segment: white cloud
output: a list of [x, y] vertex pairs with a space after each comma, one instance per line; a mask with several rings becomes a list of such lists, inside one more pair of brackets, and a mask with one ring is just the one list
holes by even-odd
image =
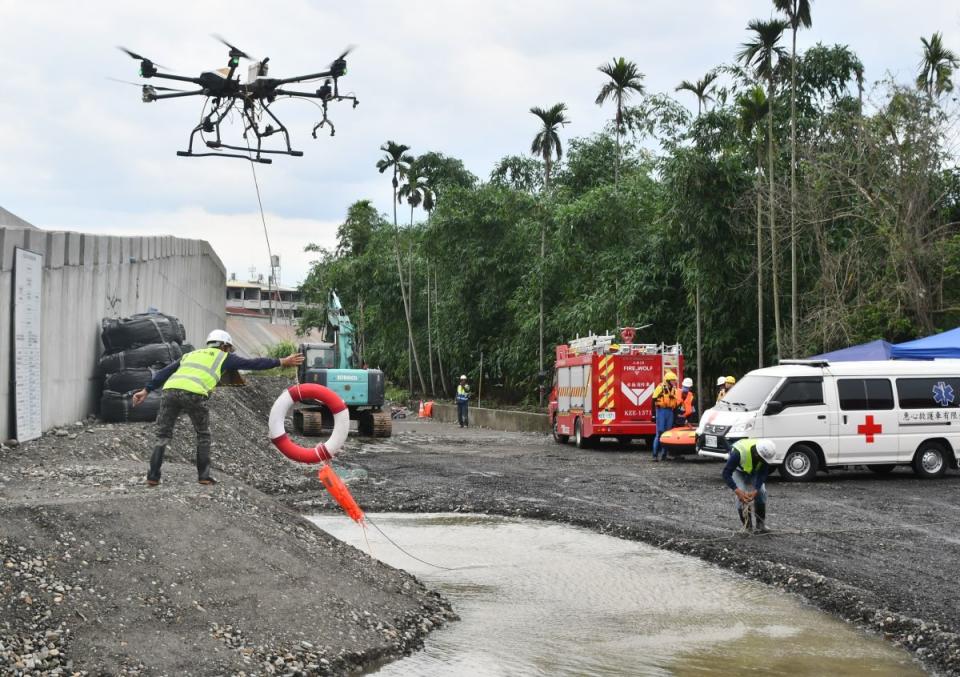
[[[129, 236], [138, 235], [169, 235], [190, 239], [201, 239], [209, 242], [224, 264], [228, 276], [234, 272], [238, 279], [249, 279], [251, 266], [266, 277], [269, 273], [269, 258], [263, 223], [259, 211], [227, 214], [211, 213], [200, 207], [188, 207], [172, 212], [150, 212], [124, 213], [115, 211], [84, 213], [81, 222], [44, 224], [46, 228]], [[267, 212], [265, 216], [270, 242], [270, 250], [281, 259], [281, 283], [294, 286], [303, 281], [316, 254], [302, 251], [307, 243], [314, 243], [325, 248], [336, 247], [337, 223], [305, 218], [290, 218]]]
[[[99, 232], [136, 228], [138, 232], [182, 233], [209, 240], [238, 275], [252, 264], [267, 269], [250, 167], [245, 161], [177, 158], [201, 112], [198, 98], [142, 104], [138, 89], [104, 79], [108, 76], [136, 80], [138, 64], [114, 48], [120, 43], [184, 74], [224, 66], [227, 53], [209, 34], [219, 32], [253, 55], [270, 56], [273, 76], [323, 69], [345, 44], [358, 44], [342, 86], [360, 96], [360, 107], [332, 106], [336, 137], [309, 137], [320, 112], [303, 101], [277, 101], [276, 108], [304, 158], [280, 158], [256, 170], [287, 280], [299, 278], [306, 269], [305, 243], [325, 239], [328, 244], [351, 202], [370, 197], [383, 212], [391, 211], [389, 181], [375, 171], [380, 145], [388, 138], [411, 145], [415, 153], [434, 150], [458, 157], [481, 178], [501, 155], [526, 152], [537, 125], [527, 109], [566, 101], [573, 121], [564, 136], [588, 135], [601, 128], [612, 112], [592, 103], [603, 79], [595, 67], [620, 54], [637, 62], [651, 91], [671, 91], [680, 80], [701, 77], [710, 67], [732, 60], [751, 18], [770, 16], [771, 3], [758, 1], [597, 0], [589, 3], [551, 0], [464, 0], [391, 2], [366, 0], [335, 4], [314, 0], [167, 2], [160, 7], [139, 3], [0, 0], [0, 25], [5, 28], [0, 64], [5, 86], [0, 105], [0, 205], [43, 227], [67, 227]], [[941, 29], [948, 46], [960, 51], [960, 5], [940, 0], [848, 0], [813, 4], [814, 30], [800, 33], [800, 48], [818, 41], [847, 43], [862, 56], [871, 82], [891, 71], [905, 81], [913, 76], [920, 54], [919, 37]]]

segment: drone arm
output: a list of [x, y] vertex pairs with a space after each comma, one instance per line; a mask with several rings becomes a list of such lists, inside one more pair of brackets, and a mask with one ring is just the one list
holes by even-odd
[[157, 72], [151, 77], [155, 78], [159, 78], [183, 82], [187, 82], [199, 85], [203, 84], [199, 78], [195, 78]]
[[311, 74], [276, 80], [276, 85], [279, 86], [286, 84], [302, 82], [308, 80], [313, 80], [332, 76], [333, 72], [331, 69], [320, 73]]
[[200, 90], [167, 94], [157, 94], [152, 96], [151, 100], [178, 98], [191, 96], [204, 95], [207, 90]]
[[321, 99], [326, 98], [314, 92], [303, 92], [287, 90], [277, 88], [274, 93], [279, 96], [291, 96], [307, 98]]

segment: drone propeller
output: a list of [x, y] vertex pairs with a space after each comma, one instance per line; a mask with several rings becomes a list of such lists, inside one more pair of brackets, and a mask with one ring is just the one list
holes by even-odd
[[146, 57], [140, 55], [122, 46], [117, 46], [117, 48], [135, 60], [150, 64], [151, 65], [156, 68], [159, 68], [165, 70], [170, 70], [165, 67], [159, 64]]
[[149, 87], [156, 91], [184, 92], [188, 90], [159, 86], [147, 85], [143, 83], [137, 83], [116, 78], [110, 77], [105, 78], [111, 81], [138, 87]]
[[252, 61], [256, 61], [255, 57], [252, 57], [229, 42], [223, 37], [218, 34], [212, 34], [212, 37], [231, 49], [229, 55], [232, 59], [239, 58], [243, 58]]
[[346, 74], [347, 67], [346, 58], [355, 48], [352, 44], [344, 50], [342, 54], [335, 59], [330, 65], [330, 71], [334, 78], [337, 78]]

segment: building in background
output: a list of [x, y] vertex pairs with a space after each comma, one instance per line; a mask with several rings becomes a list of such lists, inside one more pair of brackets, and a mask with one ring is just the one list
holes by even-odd
[[303, 301], [303, 293], [298, 289], [289, 287], [272, 285], [264, 281], [261, 274], [256, 280], [242, 281], [236, 279], [236, 274], [231, 274], [226, 283], [226, 311], [228, 315], [235, 315], [271, 319], [274, 324], [292, 325], [302, 313]]

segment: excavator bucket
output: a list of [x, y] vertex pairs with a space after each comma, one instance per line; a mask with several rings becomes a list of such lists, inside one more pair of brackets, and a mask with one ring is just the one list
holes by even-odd
[[247, 384], [245, 380], [238, 370], [233, 369], [223, 370], [219, 383], [220, 386], [243, 386]]

